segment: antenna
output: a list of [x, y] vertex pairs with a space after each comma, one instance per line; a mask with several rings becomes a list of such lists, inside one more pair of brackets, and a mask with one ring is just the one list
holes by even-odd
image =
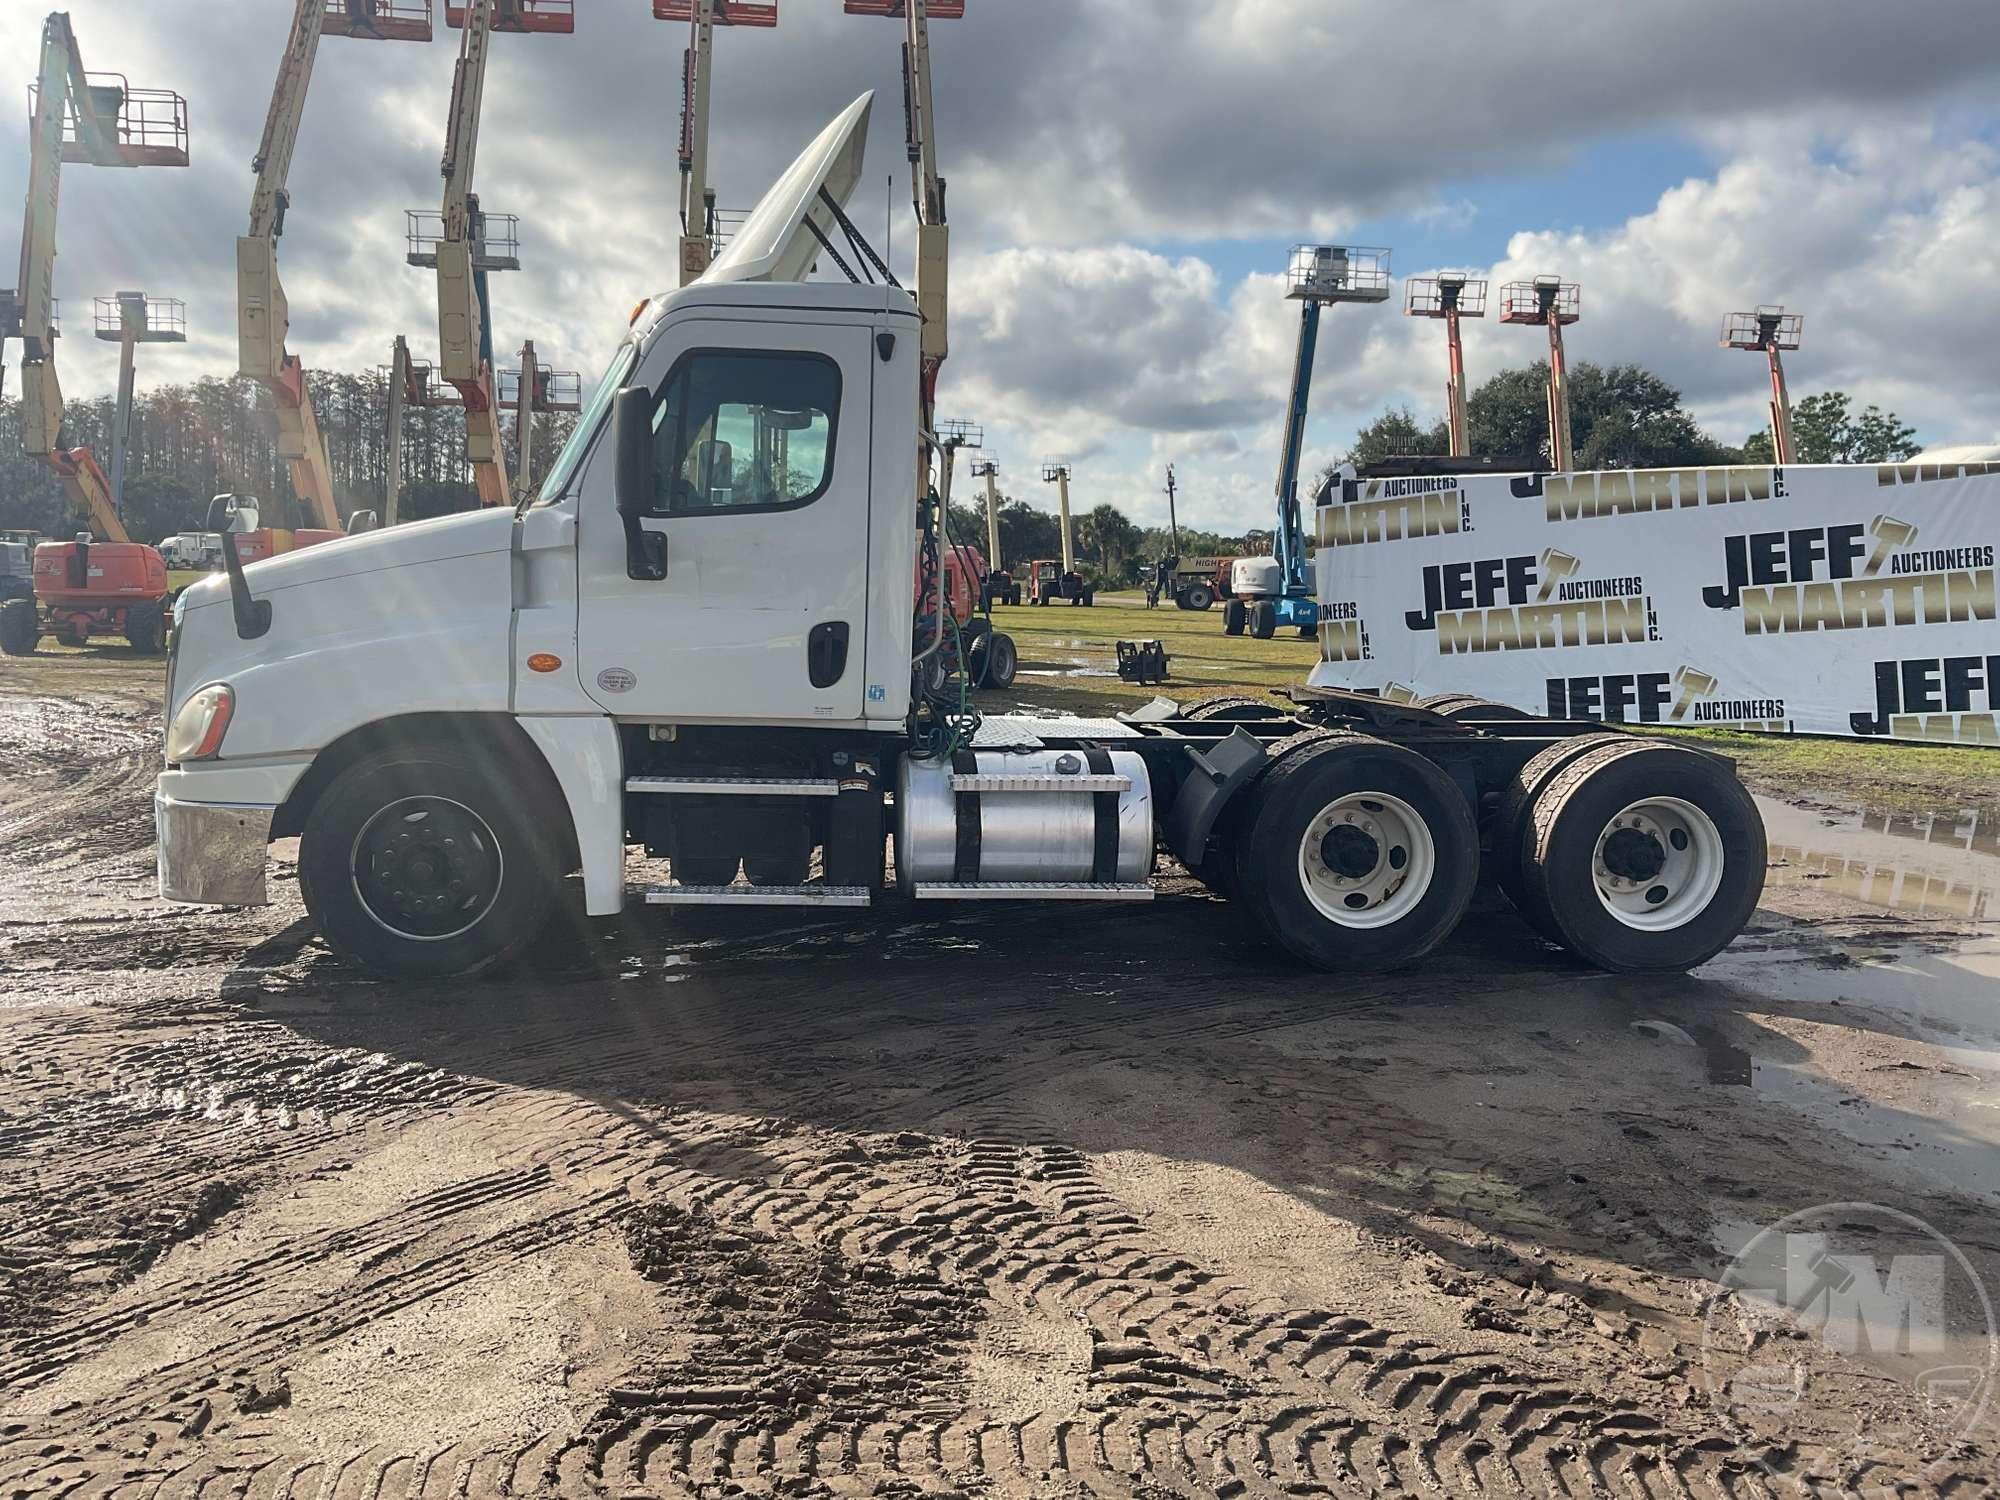
[[1550, 459], [1553, 470], [1566, 473], [1574, 468], [1562, 327], [1580, 319], [1580, 286], [1546, 274], [1530, 280], [1503, 284], [1501, 322], [1546, 326], [1550, 348], [1547, 405], [1550, 436]]
[[1798, 350], [1802, 333], [1802, 314], [1787, 314], [1782, 306], [1760, 305], [1751, 313], [1731, 313], [1722, 330], [1722, 347], [1767, 352], [1771, 387], [1771, 414], [1774, 462], [1781, 467], [1793, 462], [1793, 444], [1788, 394], [1780, 352]]
[[1440, 270], [1427, 277], [1411, 278], [1406, 284], [1406, 316], [1440, 319], [1446, 323], [1448, 355], [1447, 409], [1450, 457], [1470, 457], [1461, 318], [1484, 318], [1488, 283], [1461, 270]]

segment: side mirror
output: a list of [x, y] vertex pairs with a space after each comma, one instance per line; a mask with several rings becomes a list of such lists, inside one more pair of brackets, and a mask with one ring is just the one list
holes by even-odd
[[371, 509], [361, 509], [351, 513], [346, 522], [345, 530], [348, 535], [357, 535], [378, 529], [379, 521], [377, 512]]
[[624, 387], [614, 397], [613, 420], [615, 505], [625, 530], [628, 578], [643, 581], [660, 581], [667, 575], [667, 539], [662, 533], [646, 531], [641, 521], [653, 513], [655, 494], [652, 420], [653, 393], [644, 387]]

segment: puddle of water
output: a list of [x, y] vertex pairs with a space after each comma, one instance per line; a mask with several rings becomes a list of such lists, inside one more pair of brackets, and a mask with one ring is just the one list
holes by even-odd
[[1769, 884], [1813, 889], [1884, 909], [1936, 917], [1979, 921], [2000, 920], [2000, 807], [1976, 807], [1913, 815], [1854, 810], [1806, 809], [1759, 797], [1770, 847]]

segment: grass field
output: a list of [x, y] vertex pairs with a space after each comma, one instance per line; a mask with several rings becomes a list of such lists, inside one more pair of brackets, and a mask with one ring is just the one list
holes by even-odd
[[[1012, 694], [981, 694], [989, 706], [1005, 699], [1036, 708], [1100, 714], [1133, 707], [1160, 695], [1182, 700], [1230, 691], [1282, 701], [1282, 689], [1304, 681], [1317, 659], [1317, 643], [1287, 633], [1268, 641], [1222, 635], [1220, 609], [1194, 614], [1167, 606], [1147, 612], [1137, 594], [1102, 597], [1091, 610], [1068, 605], [998, 609], [994, 619], [1020, 646], [1021, 671]], [[2000, 805], [2000, 750], [1760, 735], [1711, 730], [1662, 730], [1737, 758], [1744, 779], [1755, 788], [1792, 798], [1815, 797], [1898, 811]], [[1170, 658], [1169, 681], [1158, 688], [1120, 682], [1115, 673], [1115, 641], [1160, 638]]]
[[[1020, 672], [1012, 692], [977, 695], [988, 712], [1017, 707], [1099, 714], [1134, 708], [1159, 695], [1183, 701], [1223, 692], [1283, 700], [1283, 689], [1304, 682], [1317, 658], [1317, 643], [1287, 633], [1268, 641], [1222, 635], [1220, 609], [1194, 614], [1167, 606], [1147, 612], [1140, 594], [1102, 596], [1094, 608], [1064, 605], [996, 609], [995, 621], [1020, 647]], [[1979, 806], [2000, 810], [2000, 750], [1832, 739], [1760, 736], [1716, 730], [1659, 731], [1688, 739], [1734, 757], [1752, 787], [1796, 800], [1815, 798], [1892, 810], [1918, 811]], [[105, 690], [157, 694], [165, 672], [162, 657], [137, 658], [121, 640], [109, 639], [75, 650], [47, 641], [29, 658], [0, 658], [0, 695], [82, 696]], [[1168, 682], [1157, 688], [1120, 682], [1115, 673], [1115, 641], [1160, 638], [1170, 657]]]

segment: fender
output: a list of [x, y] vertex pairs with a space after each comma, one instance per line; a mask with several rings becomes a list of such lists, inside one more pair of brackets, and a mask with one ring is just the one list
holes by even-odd
[[565, 797], [574, 828], [583, 874], [587, 915], [618, 915], [624, 907], [624, 783], [622, 749], [615, 724], [608, 717], [575, 715], [523, 716], [516, 720], [545, 757]]

